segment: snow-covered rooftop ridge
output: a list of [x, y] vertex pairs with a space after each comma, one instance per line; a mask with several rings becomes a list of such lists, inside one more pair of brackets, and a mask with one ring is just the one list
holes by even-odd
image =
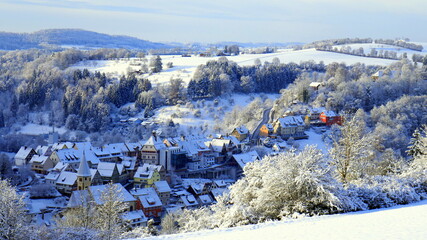
[[169, 185], [166, 181], [157, 181], [154, 183], [156, 190], [157, 188], [157, 191], [161, 193], [164, 192], [171, 192], [171, 189]]
[[15, 158], [25, 159], [30, 153], [30, 152], [35, 149], [29, 147], [23, 146], [22, 146], [17, 153], [16, 152]]
[[33, 155], [33, 156], [30, 161], [30, 163], [36, 163], [43, 164], [49, 157], [50, 156], [45, 156]]
[[77, 173], [65, 171], [62, 171], [57, 179], [57, 184], [72, 186], [76, 182], [77, 178]]
[[243, 125], [240, 126], [235, 128], [238, 133], [241, 134], [248, 134], [249, 132], [249, 130]]
[[233, 157], [237, 163], [238, 163], [241, 168], [243, 168], [245, 167], [247, 163], [255, 161], [261, 159], [256, 151], [250, 151], [250, 152], [238, 154], [234, 154]]
[[332, 117], [339, 116], [333, 111], [324, 111], [323, 114], [328, 117]]
[[161, 141], [159, 137], [155, 136], [150, 136], [150, 137], [146, 142], [144, 145], [153, 146], [158, 150], [161, 149], [166, 148], [166, 145]]
[[144, 188], [144, 190], [140, 191], [137, 192], [138, 195], [137, 195], [143, 206], [145, 208], [161, 207], [162, 205], [162, 203], [157, 193], [154, 188], [150, 187], [152, 188]]
[[304, 122], [301, 116], [285, 116], [287, 117], [279, 118], [278, 120], [282, 127], [300, 126], [304, 125]]
[[138, 178], [143, 178], [150, 179], [154, 173], [155, 171], [160, 172], [162, 169], [162, 165], [157, 165], [145, 163], [144, 162], [143, 166], [138, 167], [138, 168], [134, 176]]

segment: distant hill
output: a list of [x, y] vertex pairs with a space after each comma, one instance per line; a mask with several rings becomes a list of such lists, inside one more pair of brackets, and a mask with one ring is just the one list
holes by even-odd
[[42, 48], [47, 45], [68, 46], [73, 46], [83, 48], [116, 48], [139, 49], [151, 49], [170, 48], [171, 46], [165, 44], [152, 42], [139, 39], [134, 37], [113, 35], [104, 34], [95, 32], [78, 29], [50, 29], [48, 30], [43, 30], [32, 33], [20, 33], [0, 32], [0, 49], [5, 50], [13, 50], [33, 48]]

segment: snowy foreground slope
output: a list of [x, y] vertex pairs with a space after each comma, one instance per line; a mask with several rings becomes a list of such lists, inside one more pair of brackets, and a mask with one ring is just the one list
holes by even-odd
[[183, 234], [159, 236], [147, 239], [180, 239], [209, 240], [219, 239], [223, 240], [228, 239], [232, 240], [245, 239], [325, 239], [361, 239], [365, 240], [370, 239], [427, 239], [427, 200], [408, 205], [376, 210], [364, 211], [352, 213], [334, 215], [300, 219], [281, 222], [274, 222], [227, 229], [214, 230]]

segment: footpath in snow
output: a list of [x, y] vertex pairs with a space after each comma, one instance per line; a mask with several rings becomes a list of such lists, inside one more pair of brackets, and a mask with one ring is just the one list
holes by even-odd
[[339, 239], [361, 239], [365, 240], [374, 239], [385, 239], [423, 240], [427, 239], [427, 200], [417, 203], [389, 208], [343, 214], [325, 216], [275, 222], [225, 229], [221, 229], [191, 233], [183, 234], [170, 235], [148, 238], [149, 239], [165, 239], [212, 240], [216, 239], [227, 240], [239, 240], [258, 239], [262, 240], [281, 239], [326, 239], [330, 240]]

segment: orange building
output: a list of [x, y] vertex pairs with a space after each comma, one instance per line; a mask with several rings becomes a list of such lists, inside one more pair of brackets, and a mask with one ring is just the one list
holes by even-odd
[[330, 126], [334, 124], [342, 125], [342, 117], [336, 114], [332, 111], [325, 111], [320, 114], [320, 120], [326, 124], [326, 126]]

